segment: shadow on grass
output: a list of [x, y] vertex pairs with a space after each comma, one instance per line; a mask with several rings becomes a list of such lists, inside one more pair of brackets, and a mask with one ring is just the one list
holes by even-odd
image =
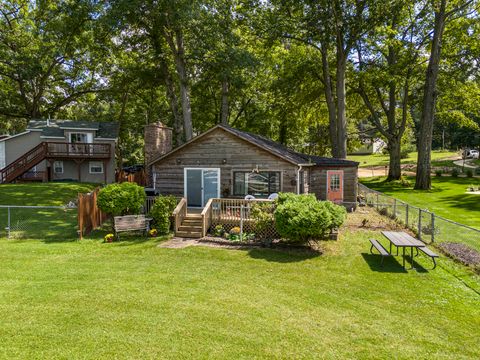
[[255, 259], [260, 259], [265, 260], [270, 262], [285, 263], [299, 262], [318, 257], [321, 255], [321, 252], [312, 250], [304, 249], [274, 249], [258, 248], [248, 249], [248, 255]]
[[403, 263], [402, 254], [398, 255], [398, 260], [396, 256], [385, 257], [382, 268], [381, 263], [381, 256], [377, 254], [366, 253], [362, 253], [363, 258], [367, 263], [372, 271], [380, 272], [395, 273], [408, 273], [408, 269], [413, 266], [418, 273], [425, 273], [430, 272], [415, 260], [416, 256], [414, 254], [413, 260], [413, 264], [409, 254], [406, 253], [405, 262], [407, 269], [406, 271], [403, 267]]

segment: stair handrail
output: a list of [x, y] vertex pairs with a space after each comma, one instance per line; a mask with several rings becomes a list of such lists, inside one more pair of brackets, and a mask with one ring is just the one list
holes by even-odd
[[215, 198], [210, 198], [207, 202], [204, 208], [201, 213], [202, 221], [202, 237], [206, 236], [207, 232], [211, 225], [212, 221], [212, 206], [214, 199]]
[[175, 221], [174, 225], [174, 229], [175, 233], [177, 233], [187, 213], [187, 202], [186, 198], [182, 197], [181, 199], [174, 210], [172, 214], [174, 217]]
[[[45, 158], [46, 152], [46, 142], [42, 142], [33, 148], [2, 169], [0, 169], [0, 183], [8, 182], [13, 180], [27, 171], [32, 167]], [[20, 170], [12, 179], [9, 179], [9, 175], [13, 173]]]

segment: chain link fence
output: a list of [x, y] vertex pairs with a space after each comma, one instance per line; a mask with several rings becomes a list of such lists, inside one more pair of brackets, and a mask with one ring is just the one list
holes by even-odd
[[77, 230], [77, 209], [60, 206], [18, 206], [0, 205], [0, 238], [4, 237], [10, 239], [41, 239], [45, 241], [69, 241], [77, 239], [78, 235]]
[[409, 204], [405, 202], [369, 188], [362, 184], [358, 184], [358, 189], [359, 205], [367, 205], [375, 208], [381, 214], [389, 217], [404, 225], [415, 233], [418, 238], [428, 244], [433, 243], [442, 243], [446, 242], [453, 243], [462, 243], [475, 250], [480, 252], [480, 230], [439, 216], [427, 210]]

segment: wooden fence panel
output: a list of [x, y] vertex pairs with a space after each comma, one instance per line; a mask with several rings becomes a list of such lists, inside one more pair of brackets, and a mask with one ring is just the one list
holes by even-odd
[[122, 170], [116, 173], [116, 182], [120, 183], [127, 182], [135, 183], [140, 186], [146, 186], [147, 184], [147, 179], [146, 172], [143, 170], [133, 173], [127, 174], [123, 171]]
[[100, 188], [96, 188], [95, 190], [89, 193], [85, 194], [78, 194], [78, 229], [80, 240], [84, 236], [88, 235], [94, 230], [98, 228], [105, 222], [107, 218], [107, 214], [105, 214], [98, 208], [97, 203], [97, 198]]

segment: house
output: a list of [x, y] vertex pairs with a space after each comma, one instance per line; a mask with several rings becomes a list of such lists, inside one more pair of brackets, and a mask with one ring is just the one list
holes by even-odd
[[115, 151], [119, 129], [118, 124], [113, 122], [99, 122], [64, 120], [31, 120], [24, 132], [14, 135], [0, 138], [0, 183], [7, 183], [19, 180], [31, 180], [54, 181], [68, 180], [99, 183], [112, 183], [115, 178]]
[[151, 185], [162, 194], [167, 194], [186, 198], [188, 207], [204, 207], [210, 198], [245, 198], [246, 194], [259, 198], [267, 198], [270, 194], [279, 192], [312, 193], [319, 199], [342, 203], [349, 208], [354, 208], [356, 200], [358, 163], [353, 161], [302, 154], [264, 137], [223, 125], [217, 125], [175, 149], [171, 149], [172, 130], [158, 123], [147, 125], [145, 130], [146, 136], [145, 152], [147, 167], [150, 173]]
[[354, 155], [360, 155], [377, 154], [381, 153], [384, 148], [386, 147], [386, 142], [379, 138], [365, 138], [361, 140], [361, 146], [357, 148], [349, 154]]

